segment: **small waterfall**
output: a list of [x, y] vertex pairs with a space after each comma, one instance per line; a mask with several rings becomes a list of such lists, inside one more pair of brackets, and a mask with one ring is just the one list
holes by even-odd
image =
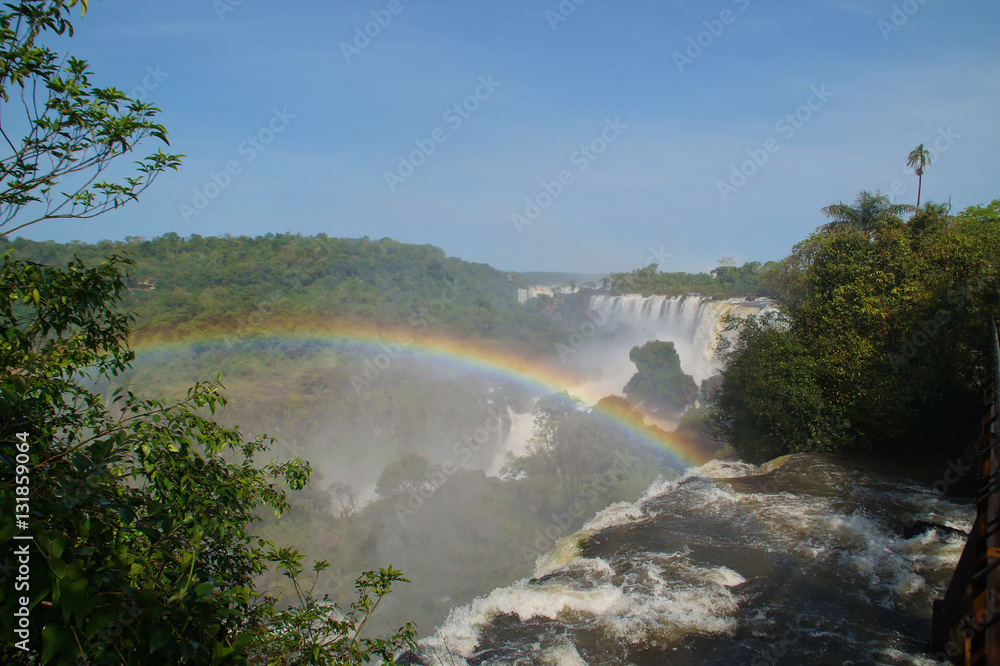
[[485, 471], [488, 476], [499, 476], [500, 471], [509, 454], [516, 456], [524, 456], [527, 452], [528, 443], [534, 432], [534, 417], [532, 412], [517, 414], [507, 406], [507, 414], [510, 420], [510, 429], [489, 466]]
[[724, 316], [732, 314], [742, 317], [755, 315], [773, 306], [768, 298], [749, 301], [734, 299], [719, 301], [696, 295], [668, 297], [661, 295], [647, 296], [630, 294], [619, 296], [592, 296], [589, 309], [608, 315], [610, 331], [615, 331], [622, 324], [630, 329], [625, 341], [630, 346], [656, 340], [674, 342], [681, 360], [682, 368], [699, 383], [716, 372], [715, 348], [722, 332]]
[[531, 287], [518, 289], [518, 299], [519, 303], [523, 304], [529, 300], [538, 296], [543, 295], [552, 296], [556, 294], [567, 294], [574, 293], [578, 288], [567, 286], [533, 286]]

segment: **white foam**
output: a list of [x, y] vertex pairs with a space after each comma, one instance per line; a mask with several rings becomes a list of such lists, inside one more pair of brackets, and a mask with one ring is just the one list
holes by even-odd
[[888, 660], [886, 663], [893, 664], [906, 664], [912, 666], [939, 666], [942, 662], [925, 655], [907, 653], [895, 648], [887, 648], [878, 653]]
[[[814, 562], [818, 562], [850, 584], [852, 589], [863, 595], [876, 594], [872, 601], [886, 607], [893, 607], [930, 592], [927, 578], [944, 568], [953, 568], [961, 552], [962, 540], [958, 535], [943, 540], [935, 530], [907, 540], [889, 531], [864, 511], [845, 513], [828, 499], [779, 493], [770, 495], [760, 494], [740, 495], [740, 501], [758, 524], [767, 526], [768, 534], [753, 545], [773, 552], [796, 553]], [[954, 520], [962, 525], [961, 507], [955, 505]]]
[[[684, 556], [674, 553], [671, 557], [657, 557], [626, 575], [619, 585], [610, 582], [614, 573], [607, 563], [600, 559], [576, 558], [566, 570], [589, 569], [588, 582], [582, 585], [554, 578], [539, 584], [520, 581], [509, 587], [498, 589], [462, 608], [454, 609], [436, 635], [422, 641], [426, 649], [443, 653], [447, 650], [464, 657], [470, 656], [477, 647], [480, 628], [501, 614], [515, 615], [523, 622], [535, 617], [570, 622], [583, 616], [597, 623], [618, 639], [641, 641], [654, 634], [669, 640], [689, 632], [712, 633], [730, 632], [735, 626], [734, 616], [738, 609], [738, 598], [730, 588], [746, 582], [740, 574], [726, 567], [702, 568], [688, 562]], [[674, 575], [682, 570], [686, 573], [680, 577]]]
[[[713, 460], [700, 467], [689, 469], [679, 478], [668, 480], [660, 476], [649, 486], [640, 499], [634, 502], [617, 502], [601, 511], [585, 524], [583, 529], [596, 532], [611, 527], [628, 524], [641, 520], [656, 517], [659, 513], [648, 508], [649, 502], [676, 490], [680, 486], [694, 479], [701, 478], [732, 478], [756, 474], [758, 469], [756, 466], [728, 461]], [[735, 500], [739, 497], [725, 488], [713, 487], [706, 490], [705, 503], [709, 504], [723, 499]]]
[[575, 646], [567, 643], [557, 646], [546, 651], [541, 656], [543, 664], [550, 664], [553, 666], [588, 666], [586, 661], [582, 658]]
[[728, 460], [711, 460], [701, 466], [689, 469], [679, 481], [684, 481], [695, 478], [719, 479], [738, 478], [761, 475], [762, 471], [760, 467], [745, 462]]
[[[734, 630], [739, 612], [739, 586], [747, 582], [741, 573], [724, 566], [705, 566], [691, 561], [692, 551], [685, 549], [668, 553], [643, 553], [641, 557], [605, 559], [581, 557], [580, 539], [600, 529], [648, 520], [662, 513], [682, 512], [688, 519], [702, 516], [727, 520], [738, 543], [770, 552], [800, 558], [805, 565], [842, 578], [847, 592], [884, 607], [926, 606], [941, 584], [941, 571], [955, 567], [964, 543], [962, 536], [932, 530], [906, 540], [888, 529], [884, 513], [855, 509], [868, 491], [862, 486], [845, 495], [835, 474], [821, 481], [839, 492], [800, 495], [793, 492], [747, 492], [738, 484], [715, 483], [711, 480], [758, 476], [768, 470], [734, 461], [711, 461], [675, 480], [657, 479], [638, 502], [619, 502], [598, 513], [581, 532], [558, 540], [554, 548], [536, 560], [535, 578], [551, 576], [540, 584], [520, 581], [453, 611], [437, 635], [423, 642], [430, 649], [448, 647], [454, 654], [468, 656], [476, 649], [480, 630], [499, 614], [511, 614], [523, 621], [540, 617], [574, 626], [600, 628], [616, 641], [669, 643], [686, 633], [723, 634]], [[938, 497], [923, 489], [900, 487], [898, 502], [891, 497], [888, 504], [932, 522], [967, 531], [973, 509]], [[531, 653], [547, 655], [555, 665], [585, 663], [572, 645], [550, 647]], [[891, 650], [893, 659], [906, 664], [904, 653]], [[749, 523], [753, 529], [744, 529], [740, 521]]]
[[543, 554], [536, 559], [533, 578], [541, 578], [562, 569], [578, 558], [581, 552], [580, 548], [581, 540], [592, 533], [586, 529], [568, 536], [559, 538], [551, 550]]
[[651, 499], [661, 495], [676, 487], [677, 483], [677, 479], [667, 479], [661, 475], [654, 480], [644, 493], [642, 497], [637, 501], [637, 505], [643, 503]]
[[654, 635], [669, 642], [684, 634], [693, 632], [715, 634], [731, 632], [736, 626], [735, 615], [738, 609], [738, 598], [729, 588], [745, 581], [737, 573], [725, 568], [707, 569], [685, 563], [680, 565], [688, 570], [688, 575], [679, 580], [651, 562], [636, 573], [642, 580], [642, 586], [625, 583], [629, 591], [605, 619], [605, 623], [618, 637], [633, 642], [645, 640]]
[[737, 572], [723, 566], [716, 569], [711, 570], [711, 577], [716, 580], [719, 584], [728, 587], [734, 587], [746, 583], [746, 579]]
[[584, 525], [584, 530], [596, 532], [614, 526], [630, 523], [645, 518], [648, 514], [638, 503], [618, 502], [606, 508], [600, 512], [592, 519]]
[[469, 605], [453, 610], [437, 633], [423, 642], [426, 648], [441, 651], [449, 649], [454, 653], [464, 657], [470, 656], [476, 648], [479, 635], [478, 627], [486, 624], [498, 615], [507, 614], [516, 615], [522, 622], [534, 617], [554, 619], [567, 614], [576, 613], [598, 616], [605, 614], [624, 596], [621, 590], [611, 585], [604, 585], [587, 589], [578, 589], [562, 582], [550, 582], [543, 584], [530, 584], [523, 580], [509, 587], [496, 589], [487, 596], [477, 598]]

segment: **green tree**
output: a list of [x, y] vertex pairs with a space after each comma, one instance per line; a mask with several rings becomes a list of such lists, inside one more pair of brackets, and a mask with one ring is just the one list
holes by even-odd
[[[548, 497], [550, 504], [578, 509], [582, 501], [587, 500], [592, 504], [596, 497], [607, 498], [610, 488], [594, 481], [614, 468], [614, 436], [576, 400], [564, 392], [543, 397], [535, 405], [534, 435], [530, 438], [526, 455], [508, 460], [501, 471], [507, 480], [520, 479], [528, 484], [530, 493], [540, 497]], [[594, 488], [601, 488], [596, 494]]]
[[908, 156], [907, 166], [914, 168], [915, 173], [918, 177], [918, 193], [916, 207], [919, 208], [921, 195], [922, 183], [922, 177], [926, 166], [930, 164], [930, 154], [928, 150], [924, 148], [924, 144], [920, 143]]
[[636, 365], [638, 371], [623, 389], [631, 402], [641, 402], [654, 409], [663, 408], [678, 410], [691, 403], [697, 395], [697, 385], [690, 375], [684, 374], [673, 342], [653, 341], [631, 349], [629, 359]]
[[[133, 151], [136, 145], [150, 136], [167, 143], [165, 127], [153, 121], [160, 110], [148, 103], [134, 100], [115, 88], [92, 87], [86, 62], [71, 56], [67, 58], [35, 42], [38, 35], [47, 30], [60, 34], [74, 32], [67, 13], [77, 0], [49, 0], [9, 5], [0, 15], [0, 43], [3, 53], [3, 64], [0, 68], [0, 98], [9, 103], [14, 94], [21, 98], [17, 107], [25, 109], [28, 133], [17, 146], [4, 131], [4, 138], [15, 153], [2, 162], [3, 189], [0, 193], [0, 226], [7, 225], [6, 234], [47, 219], [89, 219], [137, 198], [163, 170], [178, 168], [181, 155], [164, 154], [161, 149], [137, 162], [136, 174], [117, 181], [97, 180], [113, 161]], [[58, 190], [68, 180], [68, 190]]]
[[[30, 534], [38, 549], [31, 559], [31, 618], [43, 641], [29, 641], [44, 663], [68, 663], [83, 655], [92, 663], [136, 663], [146, 651], [201, 663], [234, 656], [241, 645], [240, 636], [260, 623], [251, 580], [264, 569], [266, 554], [247, 530], [261, 504], [281, 513], [287, 508], [283, 494], [274, 488], [278, 479], [297, 489], [308, 480], [309, 467], [297, 461], [254, 465], [255, 456], [267, 447], [264, 439], [245, 441], [238, 430], [224, 428], [199, 413], [226, 405], [217, 383], [197, 384], [178, 405], [143, 399], [119, 388], [106, 400], [89, 388], [94, 378], [109, 380], [128, 370], [133, 355], [125, 342], [131, 319], [115, 309], [125, 287], [121, 272], [128, 261], [116, 256], [94, 269], [74, 263], [65, 270], [5, 259], [2, 274], [5, 296], [0, 302], [0, 324], [7, 333], [0, 343], [0, 363], [10, 370], [0, 386], [0, 440], [25, 443], [19, 459], [7, 451], [0, 458], [0, 473], [4, 478], [4, 509], [0, 539], [9, 544], [16, 534]], [[30, 527], [13, 520], [15, 474], [30, 480], [30, 502], [20, 505]], [[13, 596], [4, 597], [3, 639], [14, 637]], [[7, 643], [8, 658], [16, 656]], [[242, 462], [227, 462], [235, 454]]]
[[275, 630], [255, 641], [249, 650], [252, 663], [275, 665], [321, 665], [332, 664], [355, 666], [371, 663], [373, 657], [378, 657], [382, 663], [392, 663], [402, 647], [416, 652], [415, 631], [410, 624], [390, 637], [370, 637], [363, 635], [366, 625], [385, 596], [389, 594], [396, 582], [408, 582], [399, 571], [390, 567], [362, 574], [355, 583], [360, 596], [344, 611], [325, 596], [320, 600], [314, 598], [315, 586], [320, 576], [330, 566], [326, 561], [314, 563], [312, 584], [307, 590], [302, 575], [302, 554], [294, 549], [282, 549], [271, 552], [284, 576], [291, 581], [297, 605], [285, 610], [273, 611], [269, 622]]
[[434, 481], [439, 474], [439, 469], [426, 458], [416, 453], [410, 453], [391, 463], [383, 469], [376, 484], [376, 492], [379, 496], [388, 498], [400, 494], [424, 491], [433, 491]]
[[862, 190], [853, 206], [840, 202], [823, 208], [822, 212], [833, 220], [824, 227], [828, 231], [843, 226], [853, 227], [871, 235], [886, 226], [901, 226], [903, 222], [901, 217], [904, 213], [913, 210], [912, 206], [901, 204], [892, 204], [885, 195], [877, 191], [873, 194]]
[[927, 205], [903, 224], [885, 201], [862, 192], [857, 209], [841, 212], [841, 223], [827, 225], [794, 247], [793, 254], [779, 264], [780, 280], [774, 280], [783, 315], [769, 326], [751, 319], [730, 329], [739, 337], [723, 344], [724, 379], [713, 405], [717, 429], [744, 454], [755, 459], [788, 451], [891, 448], [906, 443], [911, 449], [918, 445], [938, 450], [960, 446], [976, 427], [977, 393], [986, 356], [986, 321], [998, 304], [997, 272], [1000, 261], [1000, 222], [997, 204], [970, 209], [953, 218], [944, 207]]
[[719, 352], [725, 368], [721, 385], [713, 394], [711, 422], [718, 436], [732, 445], [741, 456], [752, 462], [762, 462], [789, 452], [838, 449], [843, 445], [842, 434], [849, 425], [831, 409], [822, 391], [823, 370], [819, 361], [790, 329], [791, 321], [784, 315], [769, 313], [760, 318], [752, 317], [728, 322], [727, 331], [737, 335], [723, 337]]
[[[270, 439], [246, 440], [237, 428], [225, 428], [207, 416], [226, 404], [219, 383], [197, 383], [179, 403], [143, 399], [123, 387], [101, 396], [93, 387], [99, 381], [114, 385], [135, 359], [127, 340], [134, 319], [121, 308], [131, 260], [116, 253], [94, 266], [77, 258], [60, 268], [4, 256], [0, 281], [0, 364], [5, 371], [0, 383], [0, 540], [9, 554], [16, 537], [31, 586], [0, 600], [0, 656], [4, 663], [90, 664], [191, 663], [245, 663], [254, 646], [313, 635], [309, 617], [288, 617], [275, 610], [276, 601], [253, 590], [253, 580], [270, 561], [284, 566], [294, 554], [252, 536], [249, 528], [263, 506], [279, 514], [289, 508], [280, 483], [297, 490], [309, 482], [310, 465], [299, 460], [258, 462]], [[138, 173], [117, 182], [97, 181], [110, 163], [134, 150], [144, 138], [166, 139], [165, 129], [153, 121], [158, 110], [110, 88], [92, 88], [86, 62], [57, 54], [35, 41], [44, 31], [73, 34], [68, 12], [77, 0], [50, 0], [7, 5], [0, 14], [0, 94], [6, 102], [18, 88], [28, 119], [28, 134], [18, 147], [3, 133], [14, 154], [0, 162], [0, 225], [7, 233], [47, 219], [87, 219], [135, 199], [164, 169], [177, 167], [180, 156], [158, 152], [138, 162]], [[281, 663], [314, 663], [335, 650], [352, 664], [412, 643], [415, 633], [410, 625], [374, 643], [358, 637], [376, 602], [400, 576], [390, 568], [358, 579], [360, 599], [344, 621], [345, 631], [324, 636], [322, 645], [280, 656]], [[17, 616], [27, 607], [27, 627]], [[69, 181], [69, 191], [55, 192]]]

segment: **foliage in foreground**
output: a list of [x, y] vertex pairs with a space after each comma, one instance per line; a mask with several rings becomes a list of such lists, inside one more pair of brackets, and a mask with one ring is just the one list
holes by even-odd
[[[270, 647], [276, 634], [313, 647], [276, 656], [272, 663], [313, 663], [340, 647], [347, 663], [361, 663], [412, 641], [411, 626], [380, 640], [359, 637], [377, 602], [401, 577], [392, 569], [359, 578], [360, 599], [321, 648], [308, 642], [320, 628], [275, 610], [275, 601], [254, 591], [253, 580], [271, 562], [286, 564], [296, 551], [280, 551], [247, 531], [262, 506], [281, 514], [289, 506], [279, 483], [296, 490], [308, 484], [310, 468], [300, 461], [256, 463], [270, 440], [245, 440], [237, 428], [225, 428], [205, 415], [225, 405], [218, 383], [196, 383], [178, 403], [141, 399], [123, 387], [104, 397], [93, 390], [94, 380], [109, 380], [127, 371], [134, 357], [126, 342], [134, 320], [120, 308], [130, 261], [116, 253], [92, 269], [75, 257], [62, 268], [12, 258], [7, 254], [0, 273], [0, 469], [0, 539], [7, 557], [0, 610], [0, 659], [5, 663], [72, 664], [245, 663], [256, 648]], [[25, 111], [27, 134], [17, 146], [4, 134], [14, 152], [0, 164], [0, 226], [9, 233], [44, 220], [88, 219], [135, 200], [164, 169], [177, 169], [181, 156], [157, 152], [136, 162], [136, 175], [100, 181], [108, 166], [150, 137], [166, 143], [166, 130], [154, 120], [159, 110], [116, 89], [92, 87], [86, 62], [51, 51], [36, 40], [44, 33], [73, 34], [68, 11], [83, 0], [38, 0], [5, 5], [0, 11], [0, 99]]]
[[369, 663], [372, 657], [379, 657], [386, 663], [394, 663], [394, 657], [404, 646], [411, 651], [417, 651], [415, 627], [409, 623], [389, 637], [363, 637], [364, 628], [381, 601], [397, 582], [408, 582], [399, 571], [389, 567], [376, 571], [365, 572], [355, 582], [358, 598], [345, 613], [326, 596], [317, 601], [313, 595], [320, 574], [330, 567], [326, 561], [316, 562], [313, 567], [314, 574], [312, 586], [306, 591], [302, 577], [301, 553], [293, 549], [272, 550], [272, 556], [282, 574], [291, 581], [298, 605], [286, 610], [272, 610], [269, 619], [269, 632], [254, 643], [251, 649], [252, 662], [272, 666], [282, 666], [288, 664], [339, 664], [350, 666]]
[[[225, 428], [203, 415], [225, 405], [218, 383], [197, 384], [177, 405], [139, 398], [120, 388], [107, 401], [88, 390], [89, 378], [114, 376], [126, 370], [133, 356], [125, 344], [130, 319], [116, 311], [113, 303], [125, 287], [122, 270], [129, 262], [116, 256], [94, 269], [73, 263], [64, 270], [7, 259], [2, 274], [5, 298], [0, 301], [0, 361], [8, 371], [0, 386], [0, 439], [7, 444], [28, 441], [27, 463], [16, 460], [13, 448], [4, 448], [0, 461], [4, 492], [0, 540], [10, 543], [15, 534], [31, 534], [38, 549], [30, 559], [31, 626], [38, 628], [27, 645], [40, 653], [42, 663], [71, 663], [81, 655], [90, 663], [144, 663], [157, 658], [173, 663], [239, 663], [278, 635], [316, 647], [296, 659], [294, 651], [274, 663], [315, 663], [310, 655], [340, 650], [359, 655], [402, 647], [414, 637], [409, 627], [379, 642], [334, 634], [320, 643], [318, 629], [294, 611], [275, 611], [274, 600], [254, 592], [253, 580], [272, 560], [286, 567], [298, 554], [253, 537], [248, 528], [264, 505], [279, 514], [289, 508], [279, 482], [297, 490], [308, 482], [309, 465], [298, 460], [257, 462], [270, 441], [258, 438], [246, 442], [238, 428]], [[340, 628], [375, 609], [367, 600], [372, 593], [380, 598], [399, 577], [397, 572], [385, 571], [360, 578], [361, 603]], [[15, 637], [15, 596], [7, 595], [2, 605], [5, 661], [12, 662], [24, 656], [11, 646]], [[30, 495], [14, 494], [15, 475], [30, 478]], [[27, 526], [15, 523], [14, 514], [27, 514]], [[305, 594], [301, 599], [307, 610], [316, 604]]]

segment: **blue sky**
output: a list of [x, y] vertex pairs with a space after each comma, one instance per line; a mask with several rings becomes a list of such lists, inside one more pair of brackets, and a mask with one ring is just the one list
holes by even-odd
[[187, 154], [180, 172], [163, 175], [139, 202], [88, 222], [46, 222], [23, 230], [27, 238], [92, 241], [130, 236], [297, 233], [380, 238], [438, 245], [450, 255], [510, 270], [602, 272], [631, 270], [655, 260], [663, 270], [709, 270], [724, 255], [741, 261], [779, 259], [824, 221], [819, 208], [867, 190], [897, 191], [899, 203], [915, 203], [917, 186], [904, 166], [908, 152], [921, 142], [938, 148], [924, 178], [923, 199], [952, 203], [958, 209], [1000, 198], [1000, 37], [1000, 4], [993, 0], [789, 0], [637, 1], [583, 0], [467, 2], [432, 0], [280, 3], [261, 0], [99, 0], [76, 25], [76, 37], [57, 44], [89, 62], [99, 85], [113, 85], [159, 104], [174, 152]]

